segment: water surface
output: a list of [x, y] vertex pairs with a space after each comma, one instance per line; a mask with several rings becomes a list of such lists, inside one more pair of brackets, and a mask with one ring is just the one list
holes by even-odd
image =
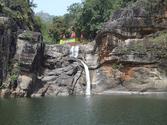
[[24, 99], [26, 98], [20, 99], [0, 99], [0, 125], [167, 125], [167, 97], [143, 96], [99, 96], [85, 97], [75, 96], [73, 97], [62, 97], [42, 98]]

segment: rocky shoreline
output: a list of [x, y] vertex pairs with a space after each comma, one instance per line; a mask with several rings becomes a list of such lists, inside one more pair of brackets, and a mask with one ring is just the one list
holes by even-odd
[[167, 92], [145, 92], [131, 91], [116, 91], [108, 90], [110, 91], [105, 91], [101, 93], [96, 94], [99, 95], [147, 95], [145, 96], [150, 95], [154, 95], [157, 96], [155, 95], [159, 96], [163, 95], [162, 96], [164, 95], [165, 97], [167, 94]]

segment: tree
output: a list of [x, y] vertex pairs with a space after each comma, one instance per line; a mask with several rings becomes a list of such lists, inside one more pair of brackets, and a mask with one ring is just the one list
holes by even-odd
[[41, 29], [41, 34], [42, 32], [44, 42], [51, 43], [52, 43], [52, 39], [49, 35], [49, 28], [51, 24], [52, 23], [48, 21], [48, 22], [45, 21], [40, 18], [42, 17], [36, 16], [35, 17], [35, 21], [39, 29]]
[[102, 26], [104, 22], [108, 21], [113, 12], [118, 9], [125, 6], [130, 2], [133, 2], [137, 0], [85, 0], [83, 3], [82, 11], [79, 12], [81, 12], [80, 16], [77, 21], [77, 26], [81, 26], [80, 27], [81, 32], [83, 32], [85, 37], [88, 39], [94, 39], [96, 35], [98, 30], [101, 29]]
[[75, 3], [71, 5], [70, 5], [67, 10], [68, 10], [68, 14], [64, 15], [64, 20], [66, 25], [67, 23], [67, 26], [66, 26], [70, 32], [71, 31], [73, 31], [71, 30], [75, 31], [78, 37], [80, 36], [80, 32], [81, 30], [79, 24], [78, 26], [78, 21], [82, 13], [82, 9], [83, 5], [80, 3]]
[[82, 4], [78, 3], [75, 3], [68, 7], [68, 13], [62, 16], [58, 16], [54, 18], [53, 19], [52, 23], [49, 29], [50, 35], [53, 41], [57, 42], [56, 43], [64, 36], [62, 35], [70, 36], [70, 34], [73, 30], [74, 31], [78, 34], [79, 37], [80, 33], [81, 32], [77, 32], [81, 30], [76, 29], [78, 28], [76, 24], [77, 24], [77, 21], [80, 16], [80, 15], [82, 8]]
[[34, 29], [35, 22], [34, 21], [34, 12], [32, 11], [31, 4], [33, 3], [28, 0], [0, 0], [1, 4], [2, 6], [3, 4], [2, 12], [3, 10], [3, 13], [12, 18], [16, 21], [17, 26], [21, 29], [27, 29], [37, 31], [35, 30], [39, 31], [39, 29]]
[[52, 37], [53, 41], [56, 41], [54, 42], [58, 43], [58, 41], [62, 38], [66, 31], [66, 27], [64, 23], [63, 17], [60, 16], [58, 17], [59, 16], [55, 17], [54, 16], [53, 21], [49, 29], [50, 36]]
[[53, 22], [50, 28], [50, 35], [54, 41], [59, 41], [59, 40], [62, 36], [62, 34], [67, 34], [68, 32], [75, 31], [78, 37], [80, 37], [81, 33], [84, 35], [84, 38], [89, 39], [94, 39], [99, 29], [101, 29], [101, 28], [106, 21], [108, 21], [113, 12], [118, 9], [127, 5], [128, 2], [135, 1], [137, 0], [85, 0], [81, 3], [75, 3], [69, 6], [68, 9], [68, 13], [63, 16], [53, 18]]
[[93, 39], [95, 37], [96, 33], [100, 28], [104, 22], [108, 20], [111, 14], [113, 7], [113, 0], [86, 0], [83, 4], [82, 14], [81, 15], [78, 21], [78, 22], [81, 27], [81, 29], [84, 34], [87, 39]]

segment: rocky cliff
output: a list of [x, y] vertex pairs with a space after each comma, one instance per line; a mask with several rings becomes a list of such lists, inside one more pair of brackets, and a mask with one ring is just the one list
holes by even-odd
[[12, 26], [13, 21], [9, 18], [4, 16], [1, 16], [0, 19], [0, 39], [1, 37], [0, 44], [0, 63], [1, 61], [0, 66], [0, 82], [1, 86], [4, 78], [5, 79], [7, 76], [8, 69], [9, 67], [8, 62], [9, 64], [12, 57], [13, 59], [16, 49], [16, 29], [15, 31], [13, 24]]
[[74, 58], [70, 56], [70, 49], [71, 47], [67, 45], [61, 46], [63, 45], [46, 45], [45, 49], [43, 71], [42, 75], [40, 76], [41, 82], [41, 88], [35, 92], [32, 96], [56, 96], [61, 95], [65, 96], [70, 95], [79, 95], [84, 94], [84, 90], [85, 82], [79, 82], [81, 77], [83, 74], [83, 69], [81, 64]]
[[40, 67], [42, 64], [44, 49], [44, 45], [42, 41], [42, 36], [40, 32], [35, 32], [40, 30], [37, 27], [34, 19], [33, 12], [30, 7], [30, 3], [29, 0], [23, 1], [11, 1], [1, 0], [0, 7], [0, 95], [3, 96], [30, 96], [33, 92], [38, 84], [36, 84], [38, 79], [37, 78], [37, 77], [40, 73]]
[[166, 33], [167, 23], [167, 14], [166, 16], [167, 8], [167, 2], [159, 0], [152, 0], [152, 2], [145, 0], [138, 0], [138, 1], [129, 6], [114, 13], [112, 18], [105, 24], [103, 28], [98, 34], [96, 38], [96, 45], [94, 51], [98, 52], [99, 58], [99, 63], [101, 66], [102, 72], [108, 81], [103, 82], [111, 86], [107, 88], [103, 90], [113, 90], [136, 91], [140, 92], [149, 91], [166, 91], [167, 87], [166, 64], [166, 53], [167, 37]]
[[79, 95], [84, 95], [87, 86], [84, 68], [80, 60], [84, 61], [89, 67], [91, 79], [91, 94], [99, 94], [111, 92], [113, 93], [125, 91], [128, 92], [167, 92], [167, 67], [166, 63], [167, 59], [167, 4], [166, 0], [151, 0], [151, 2], [147, 0], [137, 0], [135, 3], [115, 12], [110, 20], [104, 24], [103, 28], [99, 32], [95, 41], [88, 44], [79, 44], [79, 51], [77, 59], [71, 56], [71, 46], [67, 45], [44, 45], [42, 41], [42, 36], [38, 28], [33, 21], [33, 13], [29, 14], [30, 16], [31, 23], [24, 23], [18, 19], [17, 19], [7, 15], [6, 10], [10, 13], [12, 9], [16, 10], [20, 7], [13, 8], [13, 6], [8, 6], [1, 10], [0, 25], [0, 82], [1, 86], [0, 91], [1, 96], [27, 97], [44, 96], [56, 96]]

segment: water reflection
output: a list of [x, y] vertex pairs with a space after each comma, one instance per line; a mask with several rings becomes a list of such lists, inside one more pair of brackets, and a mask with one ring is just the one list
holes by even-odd
[[167, 99], [164, 95], [164, 97], [134, 96], [91, 96], [81, 97], [77, 96], [75, 97], [60, 97], [52, 98], [30, 99], [0, 99], [0, 111], [1, 115], [0, 120], [0, 125], [167, 125]]

